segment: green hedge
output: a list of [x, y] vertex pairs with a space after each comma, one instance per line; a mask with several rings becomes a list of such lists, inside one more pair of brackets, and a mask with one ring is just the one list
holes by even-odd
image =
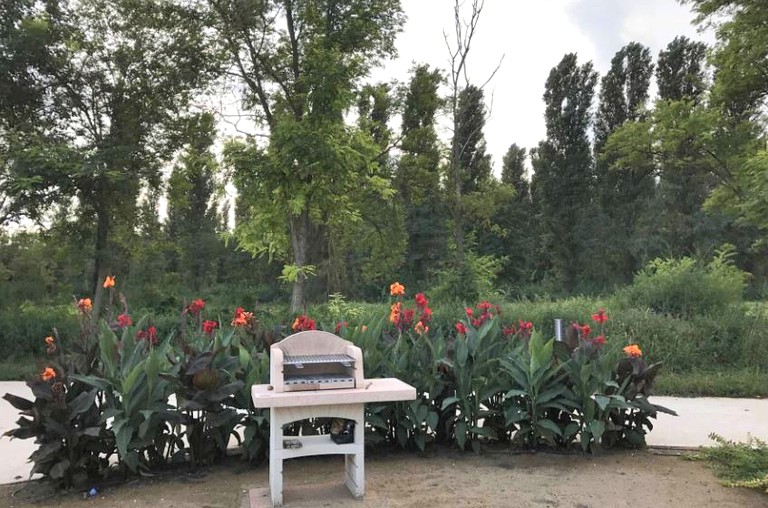
[[[610, 318], [606, 324], [606, 331], [611, 337], [638, 343], [653, 359], [665, 362], [665, 370], [670, 372], [729, 371], [750, 368], [768, 369], [768, 314], [758, 305], [737, 305], [720, 314], [694, 315], [686, 318], [655, 312], [648, 309], [619, 307], [623, 302], [616, 298], [599, 300], [583, 297], [553, 301], [501, 302], [501, 322], [513, 323], [521, 319], [529, 321], [547, 337], [554, 334], [554, 318], [563, 319], [566, 325], [572, 322], [589, 323], [591, 314], [600, 306], [608, 309]], [[45, 350], [43, 339], [56, 327], [62, 337], [74, 337], [79, 333], [74, 306], [39, 307], [25, 305], [16, 311], [0, 313], [0, 356], [5, 357], [28, 357], [42, 354]], [[344, 302], [340, 305], [325, 304], [309, 307], [307, 313], [331, 331], [340, 320], [361, 325], [363, 316], [388, 314], [388, 304]], [[295, 318], [286, 305], [257, 306], [255, 313], [264, 330], [288, 329]], [[178, 332], [180, 315], [166, 312], [154, 316], [147, 310], [139, 309], [132, 312], [134, 320], [148, 314], [162, 337]], [[432, 326], [448, 330], [453, 328], [457, 316], [464, 312], [461, 304], [434, 304]], [[207, 315], [228, 325], [234, 308], [206, 308]]]

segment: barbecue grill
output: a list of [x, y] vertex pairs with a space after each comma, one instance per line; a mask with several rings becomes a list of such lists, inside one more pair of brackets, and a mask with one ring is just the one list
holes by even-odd
[[[352, 495], [358, 498], [364, 496], [364, 403], [369, 402], [383, 402], [416, 399], [416, 389], [395, 378], [365, 379], [363, 372], [363, 357], [361, 349], [350, 342], [328, 332], [306, 331], [294, 334], [270, 346], [270, 384], [252, 386], [252, 397], [255, 408], [270, 408], [270, 496], [273, 507], [283, 504], [283, 460], [304, 456], [341, 454], [345, 456], [345, 468], [344, 481]], [[331, 434], [304, 436], [285, 436], [282, 429], [285, 425], [301, 420], [318, 417], [335, 418], [344, 432], [343, 436]], [[252, 493], [252, 504], [259, 498]]]
[[363, 368], [362, 353], [359, 347], [331, 333], [319, 331], [308, 331], [297, 333], [271, 346], [270, 369], [270, 380], [275, 392], [281, 392], [351, 388], [362, 386], [363, 380]]

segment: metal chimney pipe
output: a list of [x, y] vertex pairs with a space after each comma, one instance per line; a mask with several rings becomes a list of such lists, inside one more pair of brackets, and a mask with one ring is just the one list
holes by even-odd
[[562, 319], [555, 319], [554, 321], [555, 333], [555, 340], [559, 342], [563, 342], [563, 328]]

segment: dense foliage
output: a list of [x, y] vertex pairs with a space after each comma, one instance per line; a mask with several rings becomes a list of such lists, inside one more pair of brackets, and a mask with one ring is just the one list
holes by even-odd
[[[464, 310], [451, 327], [438, 325], [424, 293], [416, 294], [411, 305], [406, 299], [404, 285], [393, 283], [389, 315], [362, 314], [338, 299], [332, 311], [338, 321], [328, 327], [364, 348], [366, 377], [399, 377], [417, 388], [416, 401], [370, 405], [366, 423], [373, 442], [423, 449], [431, 442], [453, 443], [461, 449], [479, 449], [484, 441], [513, 441], [529, 448], [567, 448], [576, 440], [585, 452], [603, 446], [642, 446], [658, 412], [672, 412], [646, 399], [661, 364], [647, 364], [639, 345], [606, 338], [604, 327], [609, 318], [603, 308], [592, 314], [592, 325], [572, 322], [562, 343], [534, 329], [530, 321], [506, 319], [499, 307], [485, 300]], [[291, 327], [276, 333], [263, 330], [253, 313], [237, 307], [229, 325], [209, 318], [204, 299], [195, 299], [182, 310], [178, 330], [162, 336], [150, 317], [134, 322], [122, 294], [116, 292], [114, 276], [104, 281], [109, 297], [104, 320], [95, 325], [91, 298], [75, 301], [80, 333], [67, 337], [55, 332], [40, 342], [46, 346], [43, 371], [28, 380], [34, 401], [8, 394], [4, 398], [22, 413], [16, 427], [5, 434], [21, 439], [34, 438], [39, 446], [31, 458], [35, 471], [63, 486], [79, 485], [108, 472], [111, 456], [116, 455], [120, 470], [144, 474], [170, 463], [188, 463], [193, 467], [215, 461], [227, 451], [231, 436], [238, 440], [247, 460], [263, 459], [268, 433], [267, 410], [253, 408], [250, 386], [268, 382], [268, 345], [288, 333], [316, 329], [316, 320], [304, 314], [295, 317]], [[304, 423], [304, 433], [322, 431], [326, 422], [320, 420]]]
[[[513, 143], [497, 169], [486, 152], [487, 91], [450, 70], [416, 64], [401, 83], [367, 83], [369, 70], [391, 56], [403, 19], [400, 1], [168, 2], [138, 10], [123, 2], [73, 4], [70, 0], [38, 3], [16, 0], [2, 4], [0, 47], [0, 121], [0, 307], [13, 311], [24, 302], [53, 304], [70, 295], [93, 294], [97, 312], [102, 304], [98, 281], [114, 266], [127, 267], [125, 292], [135, 304], [169, 312], [202, 291], [227, 305], [283, 300], [291, 293], [293, 311], [338, 293], [354, 299], [376, 300], [384, 282], [398, 276], [445, 299], [496, 293], [512, 296], [603, 294], [630, 282], [636, 273], [654, 259], [690, 258], [700, 265], [729, 243], [736, 266], [752, 274], [747, 289], [755, 296], [765, 295], [766, 157], [762, 114], [766, 89], [759, 77], [766, 64], [764, 40], [766, 8], [756, 1], [691, 0], [701, 19], [716, 24], [719, 44], [709, 54], [705, 44], [678, 36], [655, 57], [640, 41], [618, 48], [604, 76], [571, 53], [554, 66], [544, 85], [546, 139], [529, 149]], [[234, 84], [241, 109], [217, 111], [196, 98], [213, 96]], [[465, 25], [481, 31], [482, 1], [455, 5], [458, 23], [471, 7]], [[452, 119], [452, 138], [445, 140], [437, 126]], [[149, 53], [140, 42], [151, 39], [163, 44]], [[457, 58], [469, 50], [463, 43], [453, 49]], [[458, 43], [475, 33], [457, 33]]]

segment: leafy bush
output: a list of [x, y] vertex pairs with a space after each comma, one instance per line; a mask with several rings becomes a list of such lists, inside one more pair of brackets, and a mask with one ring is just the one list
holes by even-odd
[[0, 357], [26, 357], [43, 355], [45, 348], [41, 339], [54, 333], [54, 329], [57, 329], [60, 335], [66, 337], [77, 336], [78, 326], [77, 316], [71, 305], [42, 307], [29, 304], [23, 304], [18, 308], [12, 311], [0, 311], [0, 322], [4, 325], [0, 326]]
[[692, 258], [686, 257], [679, 259], [656, 259], [652, 261], [637, 274], [632, 285], [626, 290], [625, 294], [630, 306], [648, 308], [656, 312], [686, 317], [711, 313], [741, 302], [746, 285], [748, 274], [735, 267], [732, 262], [733, 249], [727, 246], [717, 253], [713, 260], [706, 264]]
[[746, 443], [739, 443], [725, 439], [714, 433], [708, 436], [719, 445], [705, 448], [690, 457], [693, 460], [702, 460], [707, 461], [709, 465], [726, 486], [754, 488], [763, 490], [768, 494], [768, 445], [767, 443], [751, 436]]

